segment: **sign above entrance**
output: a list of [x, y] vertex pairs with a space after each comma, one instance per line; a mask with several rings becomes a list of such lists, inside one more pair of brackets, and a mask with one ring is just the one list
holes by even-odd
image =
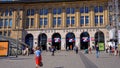
[[89, 42], [89, 38], [87, 37], [82, 37], [83, 42]]
[[69, 38], [69, 42], [75, 42], [75, 40], [71, 38], [70, 40]]
[[54, 38], [55, 43], [56, 42], [60, 42], [61, 41], [60, 38]]

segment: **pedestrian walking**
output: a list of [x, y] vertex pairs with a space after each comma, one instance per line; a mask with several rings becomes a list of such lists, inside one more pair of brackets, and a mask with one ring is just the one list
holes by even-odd
[[53, 56], [54, 56], [55, 48], [53, 45], [51, 49], [52, 55]]
[[89, 44], [88, 49], [88, 53], [91, 54], [92, 54], [92, 49]]
[[110, 44], [109, 49], [109, 55], [112, 55], [112, 46]]
[[25, 55], [29, 56], [29, 48], [30, 47], [26, 46], [24, 52], [23, 50], [23, 55]]
[[35, 52], [34, 51], [35, 56], [36, 68], [40, 68], [40, 66], [42, 62], [42, 58], [40, 48], [41, 47], [37, 46]]
[[74, 46], [73, 50], [77, 53], [75, 54], [78, 54], [78, 46]]
[[99, 47], [100, 46], [96, 45], [96, 58], [99, 58]]
[[30, 47], [26, 46], [26, 55], [29, 56], [29, 48]]

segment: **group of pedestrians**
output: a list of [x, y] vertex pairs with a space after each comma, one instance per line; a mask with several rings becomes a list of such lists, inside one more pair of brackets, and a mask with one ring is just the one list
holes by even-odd
[[113, 46], [109, 45], [111, 46], [106, 46], [106, 53], [109, 53], [109, 55], [113, 55], [118, 56], [119, 53], [118, 48], [117, 46]]

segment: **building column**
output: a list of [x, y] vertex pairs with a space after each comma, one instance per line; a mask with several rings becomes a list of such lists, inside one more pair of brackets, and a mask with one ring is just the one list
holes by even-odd
[[80, 13], [78, 8], [75, 9], [77, 9], [75, 15], [75, 19], [76, 17], [75, 22], [76, 22], [75, 25], [77, 27], [79, 27], [80, 23], [79, 25], [80, 17]]
[[23, 17], [24, 13], [23, 15], [23, 9], [18, 10], [20, 11], [16, 11], [20, 13], [19, 14], [20, 18], [21, 18], [18, 22], [20, 26], [19, 27], [21, 30], [23, 27], [23, 19], [24, 15]]
[[103, 22], [104, 26], [108, 24], [109, 24], [108, 22], [109, 18], [108, 20], [109, 16], [108, 18], [108, 11], [106, 6], [104, 9], [104, 11]]
[[51, 28], [53, 24], [52, 23], [52, 19], [53, 21], [52, 17], [53, 19], [52, 14], [52, 8], [49, 8], [48, 19], [48, 28]]
[[91, 5], [90, 10], [90, 27], [93, 27], [94, 25], [94, 9]]
[[62, 17], [62, 27], [66, 27], [66, 13], [65, 8], [63, 8]]
[[12, 29], [15, 29], [16, 27], [16, 16], [17, 12], [15, 8], [13, 11], [13, 15], [12, 22], [13, 20], [12, 25]]
[[66, 41], [65, 43], [66, 39], [65, 38], [61, 38], [61, 50], [66, 50]]
[[33, 43], [33, 48], [36, 48], [34, 47], [38, 46], [38, 41], [36, 37], [32, 40], [34, 40]]
[[78, 48], [79, 50], [80, 48], [80, 38], [78, 37], [76, 37], [76, 42], [75, 40], [76, 43], [75, 44]]
[[39, 28], [39, 14], [38, 9], [34, 9], [36, 10], [34, 18], [35, 20], [34, 25], [35, 23], [34, 27], [36, 28]]

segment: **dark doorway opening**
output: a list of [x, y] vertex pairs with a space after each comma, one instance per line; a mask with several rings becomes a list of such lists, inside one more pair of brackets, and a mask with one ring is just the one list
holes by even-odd
[[80, 44], [80, 49], [88, 49], [89, 44], [90, 45], [89, 41], [90, 43], [90, 38], [88, 32], [83, 32], [80, 36], [80, 42], [81, 46]]
[[42, 50], [47, 50], [47, 38], [46, 34], [43, 33], [39, 35], [38, 40], [38, 46], [40, 46]]
[[52, 46], [56, 47], [55, 48], [55, 49], [60, 50], [61, 50], [61, 37], [59, 33], [54, 33], [52, 36]]
[[75, 45], [75, 37], [74, 33], [70, 32], [66, 35], [66, 50], [73, 50], [73, 48]]
[[35, 53], [33, 51], [33, 35], [31, 34], [27, 34], [25, 38], [25, 43], [28, 44], [30, 52], [30, 54], [31, 54]]

